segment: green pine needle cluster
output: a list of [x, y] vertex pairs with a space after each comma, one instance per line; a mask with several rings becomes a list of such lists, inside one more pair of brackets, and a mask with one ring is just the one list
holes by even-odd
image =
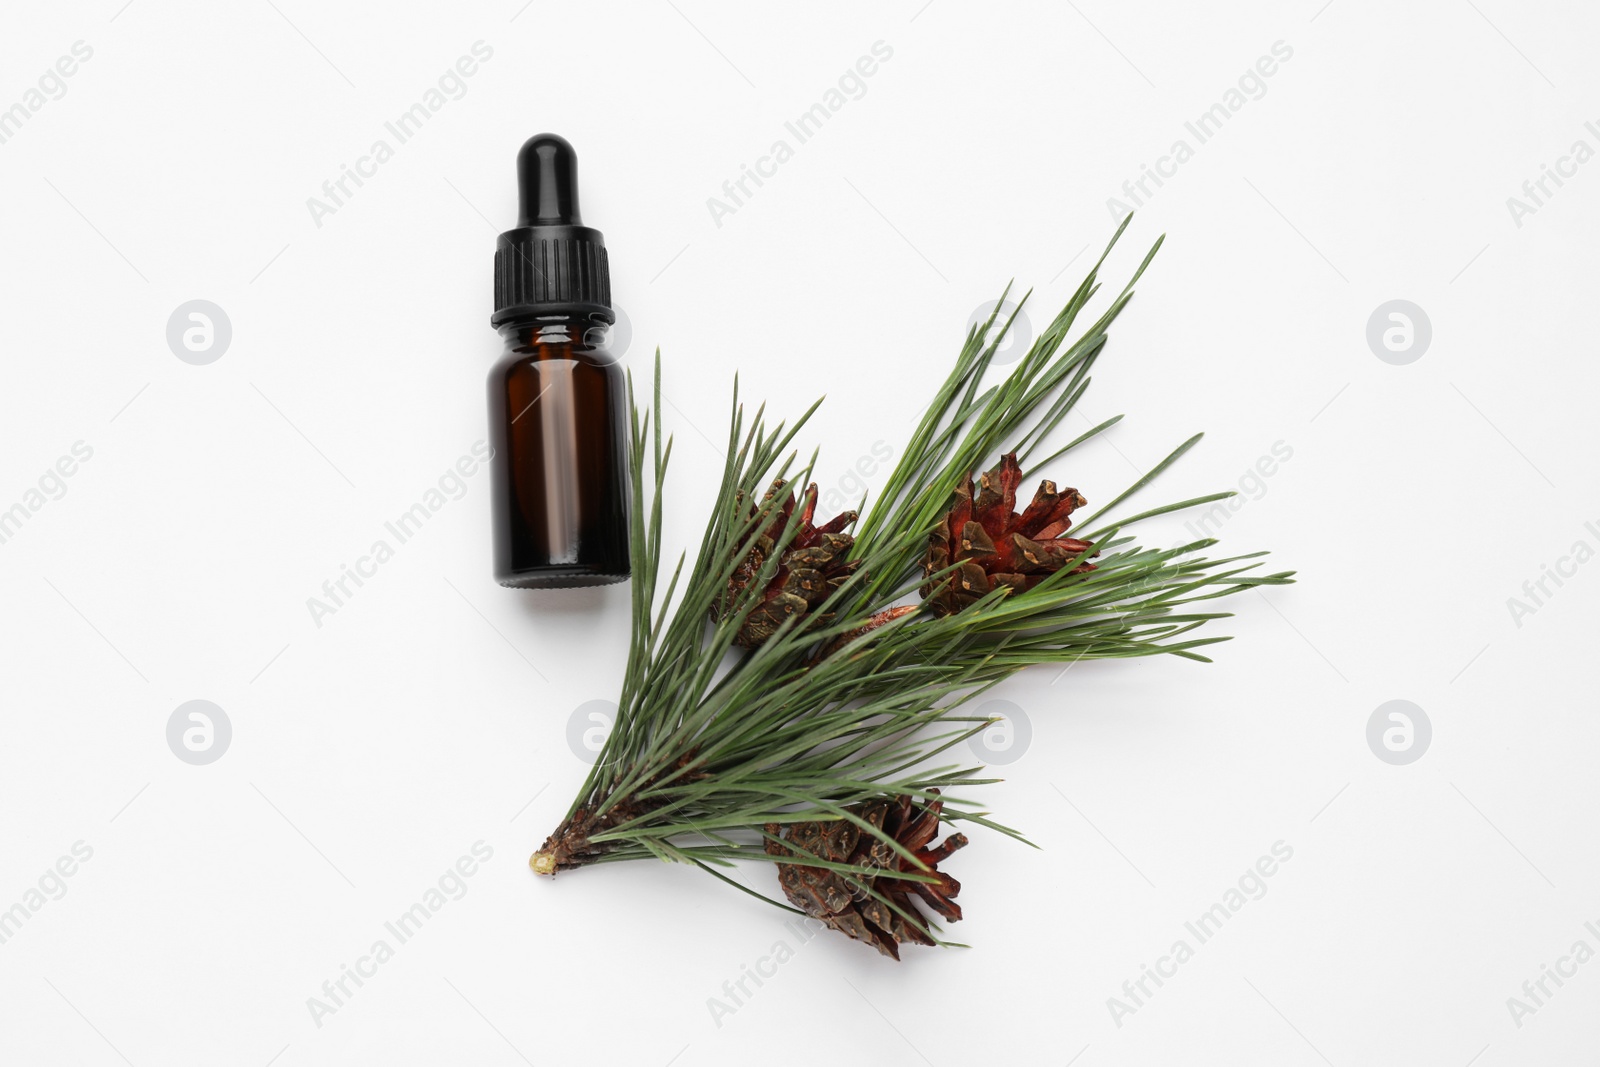
[[[798, 626], [793, 618], [753, 651], [736, 648], [735, 636], [759, 597], [730, 594], [729, 579], [773, 521], [782, 494], [762, 500], [774, 478], [809, 483], [817, 453], [799, 470], [793, 443], [817, 405], [791, 424], [767, 425], [764, 407], [747, 419], [735, 387], [725, 466], [704, 539], [691, 563], [685, 553], [668, 575], [662, 569], [662, 489], [672, 445], [661, 438], [659, 353], [650, 411], [632, 410], [632, 641], [614, 728], [565, 819], [531, 863], [546, 874], [595, 863], [651, 858], [694, 864], [750, 893], [723, 872], [738, 860], [775, 861], [764, 851], [765, 825], [848, 818], [916, 864], [905, 848], [859, 818], [851, 806], [883, 796], [944, 794], [944, 817], [1022, 838], [969, 800], [968, 791], [994, 780], [951, 754], [989, 722], [965, 710], [967, 701], [1028, 665], [1167, 654], [1205, 661], [1199, 649], [1228, 638], [1196, 634], [1205, 623], [1228, 616], [1206, 603], [1257, 586], [1288, 583], [1291, 572], [1259, 573], [1261, 553], [1211, 559], [1209, 538], [1170, 548], [1142, 547], [1128, 529], [1140, 520], [1230, 497], [1221, 492], [1113, 519], [1116, 510], [1198, 442], [1198, 434], [1074, 529], [1072, 536], [1095, 542], [1095, 570], [1074, 574], [1066, 566], [1024, 593], [997, 592], [944, 618], [920, 611], [893, 620], [820, 657], [818, 651], [866, 626], [873, 615], [895, 604], [917, 604], [929, 534], [948, 510], [958, 482], [1013, 449], [1031, 477], [1119, 420], [1113, 418], [1033, 461], [1082, 396], [1114, 322], [1161, 243], [1159, 239], [1108, 309], [1073, 338], [1080, 315], [1099, 290], [1098, 271], [1127, 225], [1126, 219], [1093, 269], [1021, 360], [996, 383], [984, 384], [1011, 321], [973, 329], [875, 503], [860, 521], [851, 557], [860, 567]], [[761, 591], [775, 574], [781, 553], [771, 552], [748, 589]], [[811, 855], [782, 861], [849, 872], [855, 869]], [[798, 508], [784, 537], [798, 529]]]

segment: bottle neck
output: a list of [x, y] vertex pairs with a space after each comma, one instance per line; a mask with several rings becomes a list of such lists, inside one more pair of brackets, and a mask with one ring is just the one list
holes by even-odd
[[598, 316], [581, 316], [553, 315], [514, 320], [498, 326], [498, 331], [509, 347], [520, 348], [558, 347], [575, 350], [597, 350], [605, 348], [611, 325]]

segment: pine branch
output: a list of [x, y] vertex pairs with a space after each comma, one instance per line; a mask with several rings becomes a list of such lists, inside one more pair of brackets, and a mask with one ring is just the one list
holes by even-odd
[[[1127, 225], [1126, 219], [1085, 279], [1015, 367], [995, 384], [985, 384], [996, 353], [1022, 304], [987, 342], [996, 317], [973, 329], [857, 532], [826, 596], [752, 640], [752, 626], [781, 570], [795, 562], [785, 548], [810, 527], [811, 513], [769, 486], [779, 478], [809, 482], [816, 456], [799, 469], [792, 445], [816, 409], [769, 428], [763, 407], [747, 419], [735, 381], [725, 464], [704, 537], [694, 557], [681, 556], [661, 591], [662, 490], [673, 447], [662, 439], [659, 351], [648, 409], [632, 395], [632, 632], [615, 726], [565, 818], [530, 862], [546, 875], [594, 863], [650, 858], [691, 863], [727, 881], [715, 868], [750, 859], [775, 862], [787, 880], [799, 869], [838, 873], [894, 932], [894, 940], [933, 937], [905, 894], [914, 889], [948, 917], [953, 906], [938, 893], [948, 879], [899, 839], [941, 820], [970, 822], [1024, 840], [958, 795], [988, 782], [982, 768], [942, 763], [940, 758], [990, 725], [964, 710], [965, 702], [1030, 665], [1167, 654], [1206, 662], [1199, 650], [1227, 638], [1193, 633], [1228, 614], [1187, 606], [1291, 579], [1291, 572], [1260, 573], [1260, 554], [1207, 560], [1210, 539], [1162, 549], [1139, 546], [1128, 529], [1143, 520], [1227, 498], [1226, 492], [1155, 507], [1113, 522], [1109, 517], [1201, 440], [1195, 435], [1090, 517], [1078, 541], [1055, 539], [1053, 572], [997, 586], [956, 611], [917, 599], [947, 589], [964, 563], [933, 567], [929, 538], [962, 499], [956, 490], [998, 453], [1039, 451], [1084, 395], [1113, 323], [1162, 242], [1158, 240], [1108, 309], [1074, 338], [1076, 322], [1099, 289], [1098, 273]], [[798, 843], [816, 826], [850, 823], [896, 873], [874, 877]], [[1098, 424], [1033, 466], [1041, 469], [1117, 423], [1120, 416]]]

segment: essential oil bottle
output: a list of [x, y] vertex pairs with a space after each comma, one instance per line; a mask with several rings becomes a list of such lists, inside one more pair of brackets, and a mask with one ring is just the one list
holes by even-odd
[[499, 235], [495, 259], [495, 309], [490, 321], [505, 340], [505, 351], [489, 376], [495, 575], [500, 584], [521, 589], [609, 584], [629, 578], [627, 388], [621, 367], [605, 346], [613, 321], [606, 247], [601, 232], [580, 224], [576, 153], [566, 140], [550, 133], [529, 138], [518, 154], [519, 216], [517, 227]]

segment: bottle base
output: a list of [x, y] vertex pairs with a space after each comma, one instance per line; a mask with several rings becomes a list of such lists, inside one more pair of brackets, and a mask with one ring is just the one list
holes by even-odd
[[496, 575], [497, 582], [503, 587], [522, 589], [541, 589], [586, 587], [601, 586], [626, 582], [631, 576], [628, 571], [620, 574], [599, 572], [584, 568], [551, 567], [510, 574]]

